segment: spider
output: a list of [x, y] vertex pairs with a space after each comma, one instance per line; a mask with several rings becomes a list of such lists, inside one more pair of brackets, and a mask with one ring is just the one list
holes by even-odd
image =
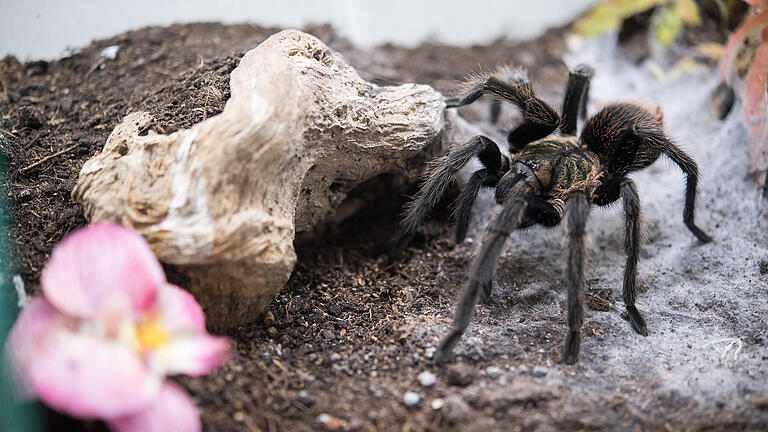
[[510, 232], [537, 224], [547, 227], [557, 226], [564, 218], [567, 232], [567, 264], [565, 283], [567, 288], [568, 330], [563, 352], [563, 361], [567, 364], [577, 363], [580, 346], [580, 332], [584, 318], [584, 233], [591, 205], [606, 206], [621, 199], [625, 216], [624, 250], [627, 256], [623, 281], [623, 297], [627, 318], [636, 333], [647, 337], [647, 325], [636, 305], [638, 253], [639, 249], [640, 205], [636, 187], [627, 175], [650, 165], [663, 154], [672, 160], [686, 175], [685, 202], [682, 221], [699, 241], [706, 243], [713, 239], [694, 224], [694, 208], [699, 171], [695, 162], [663, 133], [663, 117], [659, 109], [654, 114], [636, 104], [620, 103], [609, 105], [584, 122], [581, 135], [576, 136], [578, 118], [584, 121], [589, 83], [593, 73], [590, 67], [581, 65], [569, 73], [561, 116], [548, 104], [536, 96], [530, 82], [522, 72], [516, 71], [478, 76], [468, 82], [459, 97], [446, 100], [447, 109], [470, 104], [485, 94], [516, 105], [522, 113], [523, 123], [507, 134], [511, 159], [501, 153], [497, 144], [488, 137], [478, 136], [457, 147], [436, 162], [408, 208], [403, 223], [405, 236], [412, 236], [430, 209], [438, 203], [454, 177], [472, 158], [477, 157], [483, 166], [463, 186], [457, 199], [456, 212], [457, 223], [456, 242], [461, 243], [466, 235], [474, 201], [481, 188], [495, 188], [495, 200], [503, 208], [487, 229], [479, 253], [475, 256], [458, 301], [456, 313], [451, 330], [441, 341], [433, 357], [438, 365], [449, 359], [452, 350], [468, 326], [478, 300], [486, 301], [491, 293], [493, 271]]

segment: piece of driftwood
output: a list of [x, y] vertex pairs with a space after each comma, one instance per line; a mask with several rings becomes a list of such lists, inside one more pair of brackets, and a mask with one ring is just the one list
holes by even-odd
[[229, 327], [257, 319], [287, 281], [297, 260], [293, 245], [296, 231], [308, 231], [331, 214], [353, 187], [382, 173], [400, 173], [415, 181], [422, 167], [413, 160], [423, 160], [426, 151], [441, 152], [447, 139], [443, 134], [446, 121], [441, 94], [428, 86], [411, 84], [383, 87], [364, 81], [339, 55], [312, 36], [292, 29], [275, 34], [245, 55], [231, 75], [231, 97], [222, 113], [187, 129], [167, 135], [138, 135], [152, 119], [148, 113], [132, 113], [112, 132], [102, 152], [85, 163], [72, 196], [83, 205], [89, 221], [108, 219], [132, 228], [144, 235], [161, 262], [174, 265], [189, 277], [186, 286], [203, 305], [211, 323], [218, 328]]

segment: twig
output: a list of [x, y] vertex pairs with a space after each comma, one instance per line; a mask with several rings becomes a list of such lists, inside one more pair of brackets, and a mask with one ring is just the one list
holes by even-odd
[[102, 57], [86, 72], [85, 77], [86, 79], [95, 71], [105, 63], [105, 59]]
[[15, 138], [18, 138], [18, 136], [9, 131], [4, 129], [0, 129], [0, 133], [3, 133], [11, 136]]
[[346, 321], [342, 319], [329, 314], [313, 303], [311, 302], [309, 303], [317, 310], [327, 317], [333, 319], [340, 321]]
[[22, 173], [36, 167], [47, 161], [52, 159], [65, 153], [75, 148], [78, 144], [74, 144], [70, 146], [51, 155], [47, 156], [32, 164], [20, 170]]

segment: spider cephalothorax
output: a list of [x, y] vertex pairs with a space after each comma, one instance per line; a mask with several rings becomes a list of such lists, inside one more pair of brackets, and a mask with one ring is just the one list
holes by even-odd
[[490, 295], [493, 271], [507, 237], [513, 230], [533, 225], [556, 226], [565, 218], [568, 243], [566, 282], [568, 293], [568, 332], [564, 349], [564, 361], [571, 365], [578, 360], [581, 326], [583, 321], [584, 249], [584, 232], [591, 204], [603, 206], [622, 199], [625, 216], [625, 249], [627, 259], [624, 271], [623, 296], [628, 318], [635, 332], [647, 336], [647, 326], [636, 306], [636, 279], [639, 245], [640, 205], [634, 183], [625, 175], [648, 166], [664, 154], [680, 167], [687, 177], [683, 222], [702, 243], [712, 239], [694, 224], [694, 208], [698, 176], [697, 164], [665, 135], [660, 111], [652, 113], [637, 105], [624, 103], [609, 105], [585, 122], [580, 137], [575, 137], [578, 117], [585, 118], [587, 96], [592, 70], [584, 65], [569, 74], [561, 116], [545, 102], [535, 96], [532, 86], [522, 73], [516, 72], [475, 77], [458, 98], [447, 100], [447, 107], [452, 108], [471, 103], [486, 93], [516, 105], [522, 111], [523, 123], [508, 134], [511, 159], [503, 155], [491, 139], [481, 135], [456, 148], [437, 161], [408, 210], [404, 223], [406, 238], [414, 233], [432, 207], [437, 204], [455, 174], [476, 156], [484, 167], [474, 173], [464, 185], [457, 200], [457, 242], [461, 242], [466, 235], [475, 198], [483, 187], [495, 187], [495, 199], [503, 209], [489, 225], [480, 250], [474, 260], [459, 300], [452, 330], [441, 342], [435, 354], [435, 361], [440, 363], [446, 360], [470, 322], [477, 301]]

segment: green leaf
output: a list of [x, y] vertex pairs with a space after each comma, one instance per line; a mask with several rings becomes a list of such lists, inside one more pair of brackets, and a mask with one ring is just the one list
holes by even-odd
[[621, 14], [622, 18], [625, 19], [632, 16], [649, 10], [655, 7], [669, 2], [671, 0], [618, 0], [616, 3], [620, 4]]
[[674, 7], [666, 4], [658, 13], [657, 11], [654, 21], [654, 27], [653, 31], [656, 38], [662, 45], [668, 45], [674, 41], [681, 32], [683, 25], [683, 21], [676, 11]]
[[676, 0], [675, 7], [676, 14], [679, 16], [683, 23], [693, 26], [697, 26], [701, 23], [699, 7], [694, 0]]
[[647, 11], [661, 4], [667, 3], [670, 0], [603, 0], [583, 17], [574, 24], [575, 31], [585, 36], [595, 36], [608, 31], [617, 30], [623, 20], [634, 15]]
[[584, 17], [578, 20], [574, 25], [574, 29], [579, 33], [585, 36], [595, 36], [605, 32], [618, 29], [621, 22], [620, 10], [613, 5], [607, 2], [603, 2], [594, 8]]

